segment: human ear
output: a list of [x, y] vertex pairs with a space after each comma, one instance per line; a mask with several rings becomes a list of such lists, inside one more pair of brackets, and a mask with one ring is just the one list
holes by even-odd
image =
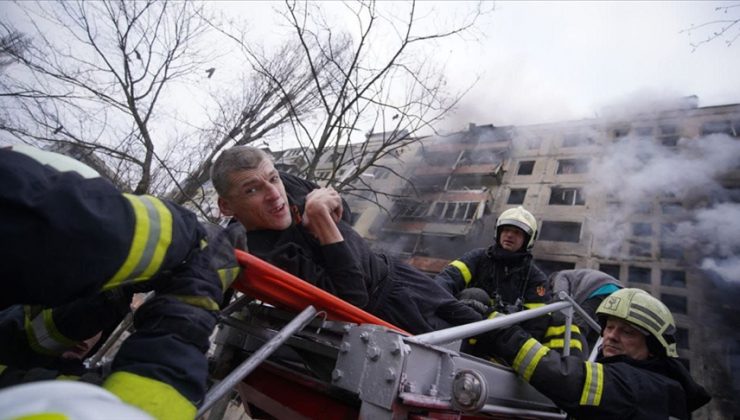
[[230, 217], [234, 215], [234, 211], [232, 209], [229, 202], [225, 199], [221, 197], [219, 197], [217, 201], [218, 203], [219, 208], [221, 212], [224, 216], [228, 216]]

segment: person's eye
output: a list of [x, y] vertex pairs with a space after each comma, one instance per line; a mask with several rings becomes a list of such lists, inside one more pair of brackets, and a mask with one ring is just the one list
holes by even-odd
[[245, 195], [249, 195], [253, 194], [257, 192], [257, 188], [246, 188], [244, 192]]
[[274, 184], [277, 184], [280, 180], [279, 176], [277, 175], [276, 175], [271, 178], [270, 177], [270, 182]]

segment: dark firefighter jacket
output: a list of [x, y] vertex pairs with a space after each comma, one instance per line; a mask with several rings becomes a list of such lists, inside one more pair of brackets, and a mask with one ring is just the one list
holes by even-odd
[[[344, 218], [338, 222], [338, 227], [345, 240], [341, 242], [322, 246], [300, 223], [306, 195], [319, 186], [289, 174], [280, 173], [293, 214], [294, 224], [284, 231], [264, 230], [251, 231], [247, 233], [247, 244], [249, 252], [345, 300], [354, 305], [414, 334], [422, 333], [451, 326], [481, 320], [481, 316], [473, 310], [460, 302], [426, 275], [410, 266], [385, 255], [373, 252], [366, 243]], [[242, 226], [235, 222], [229, 228], [238, 230]], [[349, 209], [345, 207], [344, 216], [350, 215]]]
[[[596, 310], [605, 297], [617, 290], [624, 287], [620, 281], [609, 275], [600, 271], [591, 269], [574, 269], [572, 270], [563, 270], [552, 274], [549, 279], [553, 297], [556, 301], [558, 294], [563, 291], [573, 298], [590, 317], [596, 321]], [[587, 356], [599, 338], [599, 331], [593, 329], [577, 311], [574, 315], [574, 323], [579, 328], [581, 337], [585, 339], [583, 353]]]
[[520, 327], [516, 326], [498, 332], [494, 332], [480, 338], [481, 344], [488, 346], [489, 350], [509, 363], [518, 374], [576, 420], [594, 419], [605, 420], [612, 419], [619, 420], [688, 419], [691, 412], [706, 404], [710, 399], [704, 388], [697, 384], [678, 360], [671, 358], [655, 358], [644, 361], [638, 361], [625, 356], [605, 357], [601, 356], [594, 362], [584, 361], [576, 356], [563, 357], [558, 351], [552, 350], [541, 344]]
[[[467, 252], [460, 258], [451, 262], [446, 268], [435, 277], [435, 281], [442, 285], [454, 295], [458, 295], [463, 289], [476, 287], [485, 290], [491, 299], [490, 306], [499, 313], [510, 313], [525, 309], [530, 309], [542, 306], [550, 301], [550, 295], [546, 277], [542, 271], [531, 262], [531, 253], [508, 253], [496, 245], [486, 248], [478, 248]], [[549, 322], [546, 316], [524, 322], [524, 327], [539, 339], [544, 339]]]
[[155, 295], [136, 311], [134, 319], [135, 332], [123, 344], [113, 362], [112, 372], [103, 385], [124, 401], [137, 406], [159, 418], [192, 418], [196, 412], [195, 404], [204, 398], [207, 373], [206, 351], [224, 289], [239, 272], [232, 251], [222, 232], [207, 239], [207, 231], [188, 210], [151, 196], [123, 194], [89, 168], [70, 158], [26, 147], [14, 147], [0, 150], [0, 265], [3, 292], [0, 296], [0, 310], [15, 305], [27, 305], [24, 327], [30, 346], [38, 352], [56, 355], [89, 331], [84, 323], [98, 323], [95, 311], [51, 309], [77, 301], [94, 309], [97, 303], [84, 300], [123, 286], [156, 291]]

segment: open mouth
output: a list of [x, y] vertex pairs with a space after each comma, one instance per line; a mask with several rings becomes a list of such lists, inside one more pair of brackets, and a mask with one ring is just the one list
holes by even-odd
[[275, 214], [276, 215], [282, 213], [283, 211], [286, 207], [286, 206], [284, 203], [274, 208], [270, 211], [271, 214]]

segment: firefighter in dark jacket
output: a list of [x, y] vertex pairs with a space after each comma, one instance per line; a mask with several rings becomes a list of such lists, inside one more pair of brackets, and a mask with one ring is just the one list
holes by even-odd
[[[595, 319], [595, 312], [602, 301], [612, 293], [624, 287], [619, 280], [601, 271], [590, 269], [575, 269], [571, 270], [563, 270], [552, 274], [549, 279], [553, 298], [557, 300], [560, 292], [565, 292], [588, 314], [590, 318]], [[582, 354], [587, 358], [590, 352], [594, 347], [600, 335], [598, 330], [591, 328], [581, 315], [576, 312], [573, 319], [574, 325], [578, 327], [580, 336], [584, 341]], [[562, 319], [561, 313], [553, 315], [555, 319]]]
[[603, 346], [595, 362], [585, 361], [575, 356], [564, 357], [558, 352], [545, 347], [519, 326], [492, 331], [479, 337], [479, 342], [491, 352], [508, 362], [520, 376], [553, 401], [571, 416], [578, 419], [617, 419], [621, 420], [686, 419], [690, 418], [690, 413], [709, 402], [710, 398], [706, 391], [691, 378], [688, 372], [678, 360], [675, 341], [676, 326], [672, 315], [664, 304], [641, 289], [627, 288], [614, 292], [603, 301], [596, 310], [602, 329]]
[[[131, 287], [141, 291], [155, 291], [155, 295], [134, 313], [135, 332], [123, 343], [102, 386], [121, 400], [159, 418], [193, 418], [205, 392], [207, 373], [206, 352], [224, 290], [239, 272], [232, 250], [223, 233], [215, 232], [210, 236], [192, 213], [176, 205], [151, 196], [124, 194], [90, 168], [69, 157], [24, 146], [0, 149], [0, 265], [3, 291], [0, 295], [0, 310], [25, 305], [23, 327], [32, 350], [52, 356], [59, 355], [90, 335], [86, 322], [99, 326], [107, 323], [109, 315], [99, 324], [96, 296], [107, 299], [105, 294], [122, 287]], [[72, 303], [86, 300], [87, 313]]]
[[[472, 306], [486, 317], [493, 311], [506, 314], [542, 306], [550, 301], [551, 297], [546, 276], [532, 261], [531, 250], [537, 237], [537, 221], [531, 213], [519, 206], [502, 212], [496, 223], [496, 235], [495, 242], [491, 247], [473, 249], [451, 263], [434, 279], [453, 294]], [[549, 317], [544, 316], [524, 322], [524, 327], [538, 339], [544, 339], [555, 348], [563, 346], [564, 327], [560, 324], [554, 325]], [[465, 350], [474, 354], [483, 355], [474, 348]], [[574, 347], [581, 343], [576, 339], [571, 342]], [[574, 327], [574, 334], [578, 335], [578, 329]]]
[[247, 245], [249, 252], [413, 334], [417, 334], [483, 319], [480, 314], [460, 302], [426, 275], [410, 266], [385, 255], [373, 252], [343, 216], [349, 213], [338, 193], [330, 188], [320, 188], [316, 185], [291, 175], [277, 172], [269, 154], [259, 149], [248, 146], [238, 146], [225, 151], [215, 162], [212, 171], [212, 180], [219, 197], [219, 207], [224, 215], [233, 217], [241, 223], [232, 223], [229, 227], [230, 231], [246, 230]]

